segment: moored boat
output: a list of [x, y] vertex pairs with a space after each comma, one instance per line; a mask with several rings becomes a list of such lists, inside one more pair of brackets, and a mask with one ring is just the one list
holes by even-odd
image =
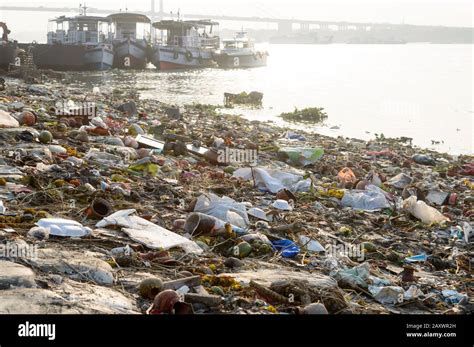
[[146, 67], [149, 47], [149, 37], [151, 29], [150, 26], [151, 21], [146, 15], [125, 12], [113, 14], [107, 17], [113, 24], [113, 36], [112, 40], [115, 52], [114, 66], [119, 68], [130, 69], [141, 69]]
[[47, 33], [47, 44], [36, 44], [33, 49], [34, 64], [40, 68], [49, 68], [57, 70], [106, 70], [112, 68], [114, 53], [112, 44], [108, 43], [109, 28], [110, 23], [108, 19], [102, 17], [92, 16], [86, 16], [84, 7], [84, 14], [79, 16], [71, 17], [61, 16], [49, 22], [54, 23], [55, 28]]
[[249, 68], [266, 66], [268, 54], [267, 52], [259, 51], [255, 50], [254, 41], [248, 37], [246, 32], [241, 31], [232, 39], [223, 40], [223, 48], [218, 52], [214, 54], [214, 58], [219, 66], [222, 68]]
[[216, 66], [213, 57], [213, 53], [219, 48], [219, 36], [214, 34], [215, 27], [218, 27], [219, 23], [209, 20], [186, 21], [178, 20], [166, 20], [153, 23], [153, 27], [161, 32], [160, 38], [155, 43], [153, 47], [153, 56], [152, 63], [161, 70], [188, 69], [210, 67]]

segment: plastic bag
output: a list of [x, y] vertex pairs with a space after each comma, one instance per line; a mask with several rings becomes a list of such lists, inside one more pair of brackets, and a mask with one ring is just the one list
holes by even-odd
[[272, 245], [274, 246], [277, 251], [281, 251], [281, 255], [285, 258], [292, 258], [296, 256], [300, 251], [300, 249], [293, 241], [289, 240], [279, 240], [275, 241], [272, 241]]
[[302, 192], [309, 191], [311, 184], [311, 179], [304, 179], [303, 176], [275, 169], [257, 168], [243, 168], [235, 171], [232, 177], [242, 178], [248, 180], [255, 180], [256, 188], [275, 194], [285, 188], [293, 192]]
[[320, 148], [281, 148], [278, 154], [282, 157], [286, 159], [286, 157], [288, 162], [294, 165], [303, 166], [307, 166], [312, 164], [319, 160], [324, 154], [324, 149]]
[[400, 174], [390, 179], [387, 183], [392, 186], [398, 189], [403, 189], [411, 184], [413, 180], [411, 177], [403, 173], [400, 173]]
[[109, 226], [120, 226], [123, 232], [127, 234], [131, 239], [144, 245], [151, 249], [167, 250], [176, 247], [181, 248], [188, 253], [201, 254], [202, 250], [196, 243], [157, 225], [140, 217], [135, 215], [136, 211], [137, 210], [132, 209], [128, 210], [121, 210], [105, 218], [97, 223], [95, 227], [102, 228]]
[[346, 167], [347, 168], [342, 169], [338, 174], [338, 177], [340, 181], [343, 185], [345, 185], [349, 183], [354, 183], [357, 179], [355, 175], [351, 169]]
[[223, 197], [221, 198], [214, 194], [210, 193], [201, 195], [197, 200], [194, 210], [194, 212], [199, 212], [219, 219], [241, 228], [245, 228], [250, 223], [248, 217], [245, 204], [236, 202], [236, 201], [228, 197]]
[[351, 207], [356, 210], [374, 211], [386, 208], [390, 208], [391, 206], [383, 190], [373, 185], [368, 185], [365, 191], [354, 190], [346, 191], [341, 201], [342, 205], [345, 207]]

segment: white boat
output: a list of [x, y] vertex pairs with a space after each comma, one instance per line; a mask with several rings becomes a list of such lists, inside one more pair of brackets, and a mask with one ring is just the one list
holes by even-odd
[[266, 52], [260, 51], [256, 51], [254, 45], [254, 41], [249, 38], [246, 32], [241, 31], [232, 39], [223, 40], [223, 48], [218, 52], [214, 54], [214, 58], [219, 66], [222, 68], [244, 68], [261, 67], [267, 65], [267, 58], [269, 54]]
[[146, 15], [124, 12], [110, 15], [108, 17], [112, 23], [113, 32], [112, 35], [112, 40], [115, 52], [114, 66], [119, 68], [132, 69], [141, 69], [146, 68], [149, 45], [150, 25], [151, 21]]
[[189, 69], [209, 67], [216, 66], [213, 58], [213, 54], [219, 47], [219, 36], [214, 34], [214, 29], [220, 24], [209, 20], [188, 21], [176, 20], [165, 20], [153, 23], [153, 27], [161, 32], [160, 38], [155, 38], [155, 43], [153, 47], [153, 55], [152, 62], [159, 70]]
[[59, 69], [90, 70], [106, 70], [112, 68], [114, 56], [113, 46], [108, 41], [108, 35], [110, 28], [110, 23], [108, 19], [101, 17], [84, 15], [69, 17], [62, 16], [50, 21], [55, 24], [55, 29], [48, 32], [47, 37], [47, 45], [37, 45], [33, 53], [35, 58], [35, 64], [40, 67], [49, 67]]

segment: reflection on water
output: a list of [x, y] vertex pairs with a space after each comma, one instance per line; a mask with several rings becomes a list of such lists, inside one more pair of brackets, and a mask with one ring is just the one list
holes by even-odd
[[[332, 136], [345, 136], [368, 139], [373, 138], [376, 133], [392, 137], [405, 136], [414, 138], [414, 144], [454, 153], [473, 153], [473, 134], [472, 45], [436, 45], [422, 44], [400, 45], [335, 45], [271, 45], [264, 48], [270, 52], [269, 65], [262, 68], [239, 70], [206, 69], [189, 71], [161, 72], [151, 68], [144, 71], [114, 71], [103, 73], [89, 73], [73, 74], [73, 78], [93, 86], [100, 85], [102, 90], [125, 87], [133, 87], [140, 91], [142, 97], [177, 104], [194, 103], [223, 104], [223, 92], [237, 93], [256, 90], [265, 93], [264, 106], [261, 110], [233, 109], [233, 113], [243, 114], [250, 119], [269, 120], [282, 123], [276, 116], [283, 112], [291, 111], [296, 107], [324, 107], [329, 115], [327, 126], [316, 126], [313, 130]], [[432, 141], [443, 142], [433, 148]]]

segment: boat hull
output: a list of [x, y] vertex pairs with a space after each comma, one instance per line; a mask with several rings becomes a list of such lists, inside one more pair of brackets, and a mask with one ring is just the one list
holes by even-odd
[[[36, 44], [32, 51], [34, 64], [41, 69], [50, 69], [62, 71], [76, 71], [85, 70], [84, 57], [86, 46], [81, 46], [54, 44]], [[28, 45], [27, 43], [26, 48], [27, 50]]]
[[147, 51], [146, 46], [136, 41], [132, 40], [127, 40], [115, 43], [114, 44], [115, 55], [114, 58], [114, 67], [125, 69], [142, 69], [146, 67], [147, 63]]
[[154, 48], [153, 63], [158, 69], [163, 70], [192, 69], [211, 67], [215, 66], [212, 52], [208, 50], [204, 50], [196, 48], [171, 47], [163, 46], [159, 46]]
[[11, 44], [8, 44], [4, 45], [0, 45], [0, 69], [3, 70], [8, 70], [10, 65], [15, 63], [15, 60], [17, 56], [17, 52], [18, 50], [16, 46], [16, 45]]
[[[34, 64], [41, 69], [50, 69], [60, 71], [96, 71], [105, 70], [111, 68], [113, 60], [113, 51], [105, 45], [100, 47], [94, 47], [92, 48], [81, 45], [41, 44], [36, 44], [32, 51]], [[21, 48], [28, 50], [29, 44], [20, 44]]]
[[114, 54], [113, 47], [109, 45], [103, 45], [87, 49], [84, 56], [86, 69], [90, 70], [101, 71], [108, 70], [112, 68], [114, 59]]
[[235, 54], [221, 53], [219, 54], [215, 54], [214, 58], [220, 68], [224, 68], [228, 69], [235, 68], [249, 68], [262, 67], [267, 65], [267, 59], [268, 55], [267, 53], [245, 54]]

